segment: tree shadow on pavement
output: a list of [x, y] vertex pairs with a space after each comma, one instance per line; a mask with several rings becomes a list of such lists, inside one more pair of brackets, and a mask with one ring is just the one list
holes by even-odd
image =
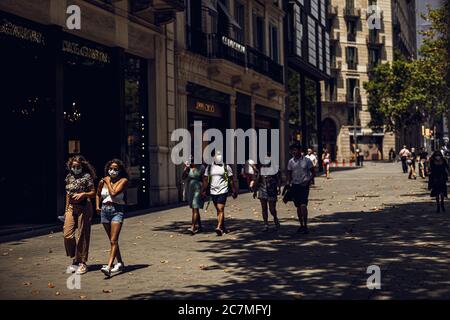
[[[216, 284], [196, 283], [194, 277], [192, 284], [176, 290], [158, 290], [132, 295], [126, 299], [319, 299], [450, 299], [450, 239], [449, 235], [450, 209], [445, 213], [435, 213], [434, 201], [392, 205], [379, 211], [363, 212], [338, 212], [333, 214], [317, 216], [310, 221], [310, 235], [296, 234], [297, 225], [283, 217], [284, 223], [280, 231], [263, 234], [254, 219], [234, 219], [227, 223], [237, 231], [220, 239], [198, 238], [202, 249], [194, 249], [208, 256], [218, 268], [202, 270], [198, 272], [220, 272], [221, 281]], [[381, 290], [370, 290], [366, 287], [367, 269], [371, 265], [378, 265], [381, 269]], [[176, 222], [167, 226], [167, 230], [177, 229], [180, 225]]]

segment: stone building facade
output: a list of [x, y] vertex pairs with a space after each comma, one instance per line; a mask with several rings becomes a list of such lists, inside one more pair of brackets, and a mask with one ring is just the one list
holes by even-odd
[[355, 146], [354, 132], [356, 112], [356, 142], [358, 147], [363, 153], [366, 160], [376, 160], [387, 159], [390, 149], [399, 150], [400, 138], [395, 136], [393, 132], [378, 131], [368, 127], [371, 120], [367, 105], [367, 96], [362, 84], [368, 81], [371, 69], [377, 64], [392, 61], [394, 57], [394, 50], [398, 50], [407, 57], [415, 57], [416, 53], [415, 34], [415, 20], [414, 1], [408, 0], [331, 0], [328, 9], [328, 14], [330, 30], [332, 79], [324, 85], [324, 94], [322, 98], [322, 126], [324, 145], [335, 151], [335, 159], [339, 161], [350, 161], [353, 157]]

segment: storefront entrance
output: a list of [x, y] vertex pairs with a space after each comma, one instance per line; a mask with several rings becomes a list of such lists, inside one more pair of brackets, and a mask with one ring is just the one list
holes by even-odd
[[[0, 190], [3, 205], [0, 225], [42, 222], [47, 222], [54, 218], [55, 210], [55, 170], [55, 115], [50, 92], [49, 66], [52, 61], [48, 61], [43, 43], [21, 41], [20, 39], [0, 37], [1, 56], [0, 63], [0, 86], [1, 90], [0, 117], [2, 123], [0, 127], [1, 143], [2, 150], [0, 172]], [[9, 19], [0, 21], [4, 25], [9, 23]]]

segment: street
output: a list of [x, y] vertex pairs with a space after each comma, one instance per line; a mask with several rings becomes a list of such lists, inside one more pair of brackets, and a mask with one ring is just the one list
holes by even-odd
[[[342, 168], [331, 172], [331, 179], [327, 180], [322, 176], [316, 178], [316, 186], [311, 189], [309, 209], [310, 231], [309, 235], [297, 234], [298, 222], [292, 202], [286, 205], [279, 201], [278, 206], [281, 228], [277, 233], [272, 224], [269, 233], [264, 233], [259, 202], [247, 194], [241, 194], [235, 201], [230, 197], [226, 208], [227, 226], [231, 232], [223, 237], [217, 237], [214, 232], [215, 218], [212, 203], [207, 213], [201, 211], [205, 232], [192, 236], [186, 233], [192, 214], [187, 206], [126, 219], [119, 243], [126, 267], [124, 272], [106, 280], [99, 269], [107, 262], [109, 242], [102, 226], [97, 224], [92, 227], [89, 263], [89, 272], [81, 277], [80, 289], [68, 289], [66, 283], [69, 275], [64, 272], [71, 259], [65, 256], [62, 234], [58, 233], [0, 244], [0, 299], [227, 299], [410, 299], [450, 299], [450, 210], [436, 214], [434, 200], [429, 197], [426, 180], [408, 180], [399, 163], [366, 162], [363, 168]], [[381, 290], [368, 290], [366, 268], [375, 264], [381, 268]]]

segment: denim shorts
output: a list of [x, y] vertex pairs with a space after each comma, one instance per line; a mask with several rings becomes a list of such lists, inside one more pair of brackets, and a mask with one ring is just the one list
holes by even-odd
[[103, 204], [101, 210], [101, 223], [111, 223], [113, 222], [118, 223], [122, 223], [124, 218], [124, 205], [116, 204]]

